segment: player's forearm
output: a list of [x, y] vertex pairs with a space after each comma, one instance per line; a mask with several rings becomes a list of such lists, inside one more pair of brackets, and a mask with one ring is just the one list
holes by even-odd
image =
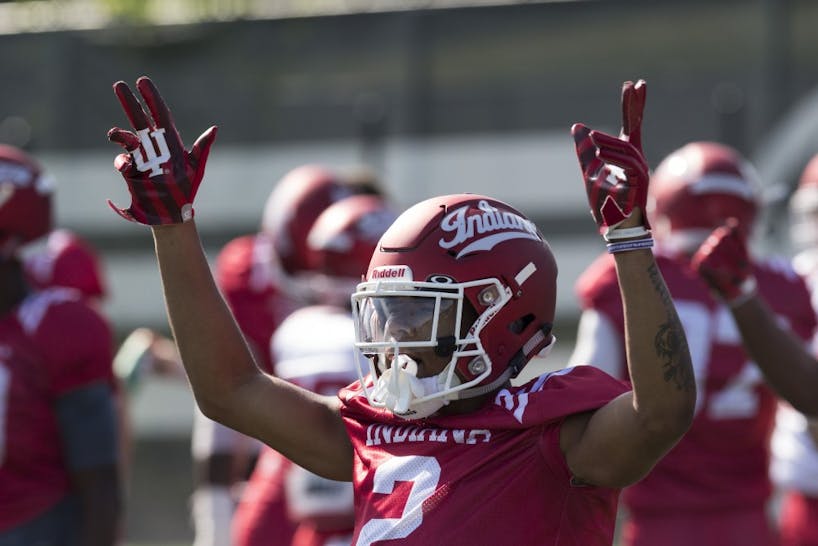
[[780, 396], [788, 401], [801, 412], [813, 416], [818, 416], [818, 363], [802, 342], [793, 333], [779, 325], [774, 314], [760, 297], [756, 296], [731, 309], [733, 316], [741, 334], [744, 345], [751, 358], [755, 361], [764, 374], [767, 381]]
[[689, 427], [695, 405], [696, 393], [693, 371], [685, 335], [668, 290], [652, 254], [648, 249], [616, 253], [615, 258], [625, 316], [625, 342], [629, 371], [633, 387], [634, 408], [643, 429], [658, 444], [667, 441], [675, 442]]
[[231, 391], [259, 372], [232, 316], [214, 282], [193, 221], [182, 224], [154, 228], [153, 233], [169, 321], [180, 355], [198, 403], [205, 413], [221, 400], [228, 399]]

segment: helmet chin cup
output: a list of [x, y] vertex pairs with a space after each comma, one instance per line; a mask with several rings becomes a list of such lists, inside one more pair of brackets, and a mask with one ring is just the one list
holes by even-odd
[[384, 370], [367, 396], [373, 406], [386, 408], [396, 415], [405, 419], [421, 419], [432, 415], [449, 402], [448, 398], [442, 396], [431, 398], [427, 397], [440, 391], [441, 377], [445, 372], [436, 376], [421, 378], [417, 377], [417, 363], [406, 355], [401, 354], [394, 359], [392, 365]]

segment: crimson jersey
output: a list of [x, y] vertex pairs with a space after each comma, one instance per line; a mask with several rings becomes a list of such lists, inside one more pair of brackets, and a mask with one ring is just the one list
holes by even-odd
[[112, 333], [106, 320], [83, 301], [75, 290], [54, 288], [30, 295], [13, 311], [0, 317], [0, 531], [10, 529], [39, 515], [64, 497], [70, 489], [69, 474], [63, 455], [58, 424], [54, 410], [55, 401], [73, 389], [102, 381], [114, 387], [112, 367]]
[[417, 544], [547, 544], [551, 546], [579, 546], [610, 545], [613, 537], [618, 491], [614, 489], [575, 485], [559, 445], [559, 430], [565, 416], [598, 408], [629, 389], [627, 385], [592, 367], [577, 367], [543, 375], [522, 386], [499, 390], [494, 400], [475, 412], [461, 415], [433, 417], [409, 422], [368, 404], [358, 381], [340, 393], [341, 411], [354, 448], [353, 480], [355, 488], [356, 519], [354, 544]]
[[[708, 288], [683, 261], [657, 254], [657, 262], [668, 287], [685, 330], [695, 372], [698, 392], [695, 418], [691, 428], [675, 447], [660, 461], [646, 478], [625, 490], [623, 500], [633, 514], [658, 514], [681, 511], [700, 512], [716, 509], [763, 507], [772, 491], [768, 474], [770, 434], [773, 428], [777, 399], [765, 382], [760, 371], [744, 351], [740, 335], [728, 309], [713, 299]], [[816, 325], [808, 291], [802, 279], [783, 261], [757, 262], [753, 268], [760, 292], [777, 316], [801, 338], [808, 341]], [[605, 316], [624, 340], [624, 322], [613, 258], [607, 254], [594, 262], [577, 281], [577, 292], [583, 309], [592, 309]], [[627, 371], [623, 366], [620, 372], [622, 379], [627, 379]], [[624, 353], [618, 358], [624, 362]]]
[[258, 363], [265, 372], [272, 373], [273, 367], [268, 349], [268, 344], [272, 334], [284, 318], [297, 307], [281, 288], [282, 274], [276, 261], [272, 259], [274, 255], [270, 238], [259, 234], [239, 237], [231, 241], [222, 249], [217, 258], [215, 275], [216, 281], [241, 330], [253, 351]]

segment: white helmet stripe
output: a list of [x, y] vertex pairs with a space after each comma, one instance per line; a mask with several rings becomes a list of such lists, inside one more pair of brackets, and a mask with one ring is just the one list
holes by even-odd
[[711, 174], [703, 177], [690, 186], [691, 193], [696, 194], [704, 194], [717, 193], [734, 195], [750, 201], [754, 201], [754, 195], [753, 188], [743, 179], [734, 175], [716, 174]]

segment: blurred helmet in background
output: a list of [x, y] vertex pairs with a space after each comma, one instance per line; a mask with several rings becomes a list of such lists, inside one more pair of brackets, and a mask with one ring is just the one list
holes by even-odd
[[30, 156], [16, 147], [0, 144], [0, 255], [7, 256], [14, 254], [21, 245], [39, 238], [49, 232], [52, 227], [52, 200], [53, 182], [49, 177], [45, 176], [39, 164]]
[[712, 231], [730, 217], [737, 219], [746, 236], [750, 236], [758, 208], [756, 193], [758, 186], [758, 178], [754, 168], [741, 154], [731, 147], [713, 142], [692, 142], [673, 152], [662, 161], [651, 176], [648, 199], [648, 213], [655, 237], [664, 248], [677, 252], [689, 253], [694, 252]]
[[94, 249], [79, 236], [67, 230], [59, 229], [50, 233], [43, 250], [26, 257], [24, 265], [28, 280], [34, 286], [41, 289], [49, 287], [65, 287], [77, 289], [87, 298], [104, 298], [107, 293], [107, 285], [100, 260]]
[[299, 275], [300, 283], [313, 294], [312, 299], [326, 304], [348, 306], [350, 297], [358, 283], [363, 279], [380, 238], [398, 216], [394, 209], [381, 197], [374, 195], [353, 195], [331, 205], [319, 216], [309, 233], [307, 242], [309, 273]]
[[353, 195], [331, 205], [319, 216], [309, 233], [307, 240], [309, 270], [331, 276], [351, 278], [359, 282], [365, 274], [374, 251], [380, 238], [397, 217], [396, 211], [380, 197], [373, 195]]
[[338, 176], [326, 168], [316, 165], [304, 165], [291, 170], [280, 180], [271, 193], [266, 202], [262, 219], [261, 230], [271, 236], [273, 249], [277, 256], [284, 271], [290, 275], [309, 269], [308, 253], [306, 241], [311, 227], [320, 214], [331, 204], [353, 194], [352, 190], [344, 184]]

